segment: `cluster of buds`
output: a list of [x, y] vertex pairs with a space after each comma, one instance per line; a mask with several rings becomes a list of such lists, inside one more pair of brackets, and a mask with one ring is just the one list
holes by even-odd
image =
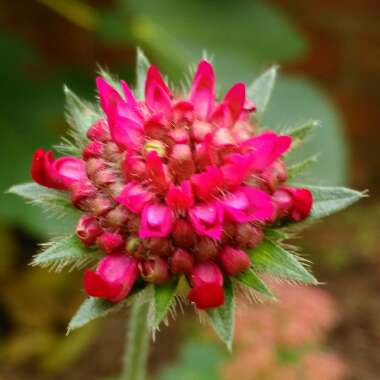
[[88, 144], [84, 147], [82, 157], [63, 157], [54, 159], [51, 151], [37, 150], [32, 163], [32, 178], [41, 185], [70, 192], [73, 206], [83, 211], [76, 230], [77, 236], [85, 246], [97, 246], [106, 254], [95, 270], [87, 269], [84, 276], [84, 288], [89, 295], [117, 302], [127, 297], [137, 280], [160, 284], [175, 276], [186, 275], [192, 288], [188, 297], [199, 309], [218, 307], [224, 303], [223, 276], [235, 276], [247, 270], [251, 263], [245, 250], [254, 248], [262, 241], [264, 228], [284, 220], [301, 221], [309, 215], [312, 204], [312, 196], [308, 190], [286, 186], [287, 170], [282, 158], [291, 145], [291, 137], [270, 131], [259, 133], [250, 118], [256, 107], [246, 96], [245, 84], [237, 82], [219, 102], [215, 98], [215, 77], [212, 65], [204, 60], [199, 63], [189, 94], [173, 94], [155, 66], [148, 68], [145, 86], [145, 100], [137, 100], [125, 81], [120, 82], [121, 93], [101, 77], [97, 77], [97, 87], [104, 116], [91, 126], [87, 132]]

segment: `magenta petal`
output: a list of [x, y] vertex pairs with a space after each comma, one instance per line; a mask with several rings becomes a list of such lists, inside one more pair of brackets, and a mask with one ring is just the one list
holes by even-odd
[[173, 215], [171, 210], [167, 206], [159, 204], [152, 204], [144, 207], [142, 214], [140, 226], [139, 235], [141, 238], [156, 237], [166, 237], [170, 232], [172, 228], [173, 220]]
[[153, 198], [153, 194], [146, 190], [140, 185], [136, 182], [129, 182], [124, 188], [120, 194], [116, 199], [117, 202], [123, 205], [128, 209], [134, 213], [140, 213], [145, 205], [150, 202]]
[[283, 155], [289, 148], [293, 139], [289, 136], [285, 135], [281, 136], [273, 132], [266, 132], [260, 135], [243, 142], [242, 147], [243, 149], [247, 149], [250, 153], [252, 161], [252, 169], [256, 171], [261, 171], [271, 164]]
[[140, 111], [135, 107], [123, 102], [119, 102], [117, 105], [117, 115], [115, 116], [121, 116], [119, 117], [130, 119], [134, 121], [142, 127], [143, 126], [144, 118]]
[[100, 104], [110, 123], [114, 115], [114, 111], [118, 103], [122, 101], [121, 97], [117, 90], [112, 87], [105, 79], [101, 77], [96, 77], [96, 83], [99, 95], [100, 100]]
[[140, 149], [143, 143], [144, 138], [143, 131], [140, 124], [135, 121], [131, 119], [121, 117], [117, 117], [116, 121], [111, 127], [111, 134], [114, 141], [120, 148], [127, 150], [136, 150]]
[[168, 206], [172, 209], [177, 210], [181, 210], [183, 211], [188, 209], [193, 206], [194, 200], [192, 191], [191, 186], [189, 181], [185, 181], [180, 184], [182, 185], [176, 186], [172, 185], [169, 190], [167, 194], [165, 199]]
[[61, 157], [53, 162], [52, 166], [54, 170], [57, 174], [63, 183], [68, 187], [71, 183], [87, 179], [86, 171], [85, 166], [85, 162], [82, 160], [75, 157]]
[[221, 237], [223, 229], [223, 207], [217, 202], [209, 202], [211, 203], [197, 205], [189, 211], [190, 220], [197, 234], [203, 236], [207, 236], [213, 239], [219, 240]]
[[191, 180], [194, 187], [194, 191], [196, 196], [201, 199], [206, 201], [210, 199], [214, 194], [218, 192], [224, 183], [223, 173], [222, 173], [221, 169], [217, 167], [209, 166], [206, 171], [201, 173], [192, 175]]
[[171, 100], [167, 92], [156, 82], [152, 82], [147, 88], [146, 96], [145, 97], [146, 103], [150, 110], [156, 113], [162, 114], [166, 117], [169, 118], [171, 114]]
[[199, 64], [196, 72], [194, 78], [189, 98], [194, 106], [194, 110], [196, 114], [200, 119], [205, 120], [207, 119], [213, 107], [215, 95], [215, 76], [214, 71], [212, 66], [208, 61], [202, 60]]
[[200, 262], [194, 265], [191, 275], [191, 283], [193, 287], [201, 286], [207, 284], [215, 284], [219, 286], [223, 286], [223, 275], [217, 264], [211, 261], [206, 261], [204, 262]]
[[145, 98], [153, 84], [156, 84], [162, 89], [169, 99], [170, 99], [174, 98], [169, 88], [163, 79], [161, 74], [159, 70], [156, 66], [152, 65], [151, 65], [148, 70], [145, 85]]
[[138, 105], [137, 101], [132, 91], [129, 87], [127, 83], [123, 80], [120, 81], [122, 90], [123, 91], [126, 102], [129, 106], [136, 108]]
[[246, 91], [244, 83], [236, 83], [227, 93], [223, 101], [227, 106], [230, 113], [230, 118], [231, 116], [232, 123], [235, 123], [238, 119], [242, 111], [243, 111], [246, 97]]
[[273, 216], [275, 211], [272, 199], [267, 193], [253, 187], [245, 186], [227, 196], [223, 202], [224, 209], [226, 214], [230, 219], [239, 223], [245, 223], [249, 222], [270, 220]]

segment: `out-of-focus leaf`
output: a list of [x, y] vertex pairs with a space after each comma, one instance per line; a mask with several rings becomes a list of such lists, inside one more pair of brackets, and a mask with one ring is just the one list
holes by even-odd
[[84, 247], [81, 241], [74, 235], [72, 235], [47, 244], [47, 248], [40, 253], [34, 256], [32, 263], [35, 266], [48, 267], [53, 270], [62, 270], [65, 266], [70, 266], [73, 268], [79, 268], [88, 264], [99, 257], [96, 251], [92, 251]]
[[225, 358], [225, 354], [220, 347], [213, 343], [189, 340], [181, 348], [179, 358], [174, 366], [172, 365], [164, 369], [158, 377], [159, 380], [220, 380], [220, 374], [219, 367]]
[[278, 68], [277, 66], [273, 66], [258, 77], [254, 81], [247, 89], [247, 94], [248, 98], [254, 102], [256, 106], [256, 111], [255, 115], [259, 120], [264, 113], [270, 100], [271, 95], [274, 87]]
[[136, 66], [136, 82], [135, 95], [138, 100], [140, 100], [144, 99], [145, 91], [145, 82], [147, 71], [149, 67], [150, 64], [143, 51], [139, 48], [137, 49]]
[[237, 280], [246, 286], [253, 289], [267, 297], [274, 299], [275, 297], [273, 293], [271, 291], [266, 285], [253, 271], [254, 270], [249, 269], [248, 271], [238, 274], [236, 277]]
[[316, 154], [320, 154], [318, 162], [310, 168], [307, 182], [320, 185], [324, 184], [339, 185], [346, 183], [346, 159], [347, 155], [341, 123], [331, 103], [322, 91], [307, 80], [299, 77], [279, 77], [274, 88], [270, 104], [262, 120], [264, 126], [282, 132], [291, 126], [299, 124], [306, 120], [320, 120], [321, 128], [313, 128], [313, 138], [307, 139], [299, 148], [292, 151], [287, 158], [289, 164], [296, 163]]
[[287, 168], [288, 176], [288, 180], [291, 180], [298, 177], [304, 173], [308, 169], [313, 165], [317, 163], [319, 155], [317, 154], [312, 156], [294, 164], [288, 166]]
[[288, 135], [292, 136], [292, 149], [298, 148], [301, 144], [310, 134], [315, 128], [320, 127], [320, 123], [317, 121], [309, 121], [307, 122], [302, 124], [298, 126], [291, 128], [285, 130], [284, 133]]
[[230, 280], [226, 278], [224, 286], [225, 296], [225, 301], [223, 305], [217, 308], [210, 309], [207, 311], [212, 326], [217, 334], [220, 338], [226, 345], [229, 350], [233, 349], [232, 348], [233, 334], [234, 329], [235, 307], [234, 294], [232, 285]]
[[166, 316], [169, 311], [172, 304], [175, 300], [176, 295], [178, 286], [178, 280], [176, 281], [170, 281], [164, 284], [160, 285], [155, 285], [154, 290], [154, 309], [155, 313], [154, 324], [153, 328], [158, 328], [161, 322]]
[[348, 188], [340, 187], [328, 187], [308, 186], [304, 186], [312, 192], [313, 196], [313, 207], [310, 215], [307, 220], [313, 220], [325, 217], [337, 212], [351, 205], [359, 200], [364, 197], [365, 197], [365, 193], [354, 190]]
[[247, 250], [250, 255], [253, 269], [259, 272], [265, 273], [284, 279], [309, 284], [316, 284], [318, 283], [314, 276], [308, 272], [295, 255], [287, 251], [279, 245], [266, 238], [257, 248]]

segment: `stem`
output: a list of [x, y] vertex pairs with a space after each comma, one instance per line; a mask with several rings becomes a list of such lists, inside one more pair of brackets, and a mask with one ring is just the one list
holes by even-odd
[[136, 300], [132, 306], [127, 328], [128, 328], [126, 339], [126, 349], [123, 360], [123, 371], [120, 380], [144, 380], [146, 376], [146, 367], [149, 348], [150, 333], [148, 324], [149, 302], [144, 302], [140, 300]]

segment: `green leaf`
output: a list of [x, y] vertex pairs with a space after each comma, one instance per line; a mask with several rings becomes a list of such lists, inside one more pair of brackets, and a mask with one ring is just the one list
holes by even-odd
[[257, 110], [255, 115], [260, 119], [266, 109], [270, 99], [272, 91], [274, 87], [275, 82], [278, 68], [277, 66], [273, 66], [266, 71], [256, 79], [254, 81], [247, 89], [247, 96], [256, 104]]
[[316, 154], [301, 161], [287, 167], [288, 176], [288, 180], [294, 179], [307, 170], [307, 169], [318, 161], [318, 154]]
[[265, 229], [265, 236], [271, 240], [281, 241], [284, 240], [289, 239], [289, 237], [287, 233], [278, 229], [269, 228]]
[[71, 203], [69, 195], [65, 192], [53, 189], [46, 188], [36, 183], [31, 182], [29, 183], [21, 184], [13, 186], [8, 190], [8, 192], [19, 196], [30, 201], [33, 204], [38, 205], [50, 210], [52, 209], [58, 211], [74, 211]]
[[233, 288], [231, 282], [227, 276], [224, 287], [225, 295], [225, 301], [223, 305], [217, 308], [210, 309], [207, 311], [211, 324], [215, 331], [222, 341], [226, 344], [228, 349], [231, 350], [232, 348], [233, 332], [234, 328], [235, 306]]
[[68, 333], [83, 326], [91, 321], [104, 316], [112, 312], [115, 312], [123, 307], [123, 303], [115, 304], [106, 300], [98, 298], [88, 297], [82, 304], [74, 316], [71, 320], [68, 326]]
[[155, 285], [154, 290], [154, 307], [155, 313], [154, 324], [154, 328], [158, 328], [159, 325], [168, 313], [177, 293], [178, 284], [178, 280], [174, 280], [161, 285]]
[[313, 196], [313, 207], [310, 215], [307, 221], [318, 219], [332, 214], [345, 208], [351, 205], [367, 195], [363, 192], [362, 192], [343, 187], [332, 187], [310, 186], [302, 186], [308, 188], [312, 192]]
[[262, 280], [252, 271], [254, 270], [249, 269], [248, 271], [239, 274], [235, 277], [238, 281], [262, 294], [270, 298], [275, 299], [275, 296]]
[[136, 82], [135, 95], [138, 100], [140, 100], [144, 99], [145, 87], [145, 82], [147, 71], [150, 65], [150, 64], [148, 60], [143, 52], [140, 48], [137, 48], [136, 69]]
[[[76, 153], [80, 155], [83, 148], [87, 141], [86, 133], [92, 124], [98, 120], [101, 116], [94, 106], [90, 103], [81, 99], [72, 91], [66, 86], [64, 86], [64, 91], [66, 102], [66, 120], [71, 128], [69, 135], [75, 143], [70, 145], [70, 141], [64, 139], [64, 144], [59, 145], [61, 152], [63, 147], [70, 152], [68, 153]], [[75, 147], [77, 151], [75, 152]]]
[[248, 250], [249, 256], [250, 254], [253, 269], [263, 273], [267, 273], [276, 276], [280, 278], [294, 281], [309, 284], [316, 284], [318, 283], [314, 276], [307, 271], [296, 256], [287, 251], [279, 245], [266, 238], [258, 247]]
[[123, 94], [120, 83], [119, 78], [111, 73], [110, 71], [104, 68], [100, 67], [99, 68], [99, 73], [114, 89], [118, 91], [121, 96], [123, 96]]
[[74, 235], [72, 235], [47, 244], [47, 248], [40, 253], [34, 256], [31, 264], [34, 266], [48, 267], [58, 271], [69, 265], [73, 268], [79, 268], [88, 264], [99, 257], [96, 251], [85, 248], [79, 239]]
[[311, 120], [296, 127], [289, 129], [285, 129], [284, 133], [293, 137], [292, 145], [292, 149], [294, 149], [300, 146], [302, 142], [306, 139], [315, 128], [320, 127], [320, 122]]

